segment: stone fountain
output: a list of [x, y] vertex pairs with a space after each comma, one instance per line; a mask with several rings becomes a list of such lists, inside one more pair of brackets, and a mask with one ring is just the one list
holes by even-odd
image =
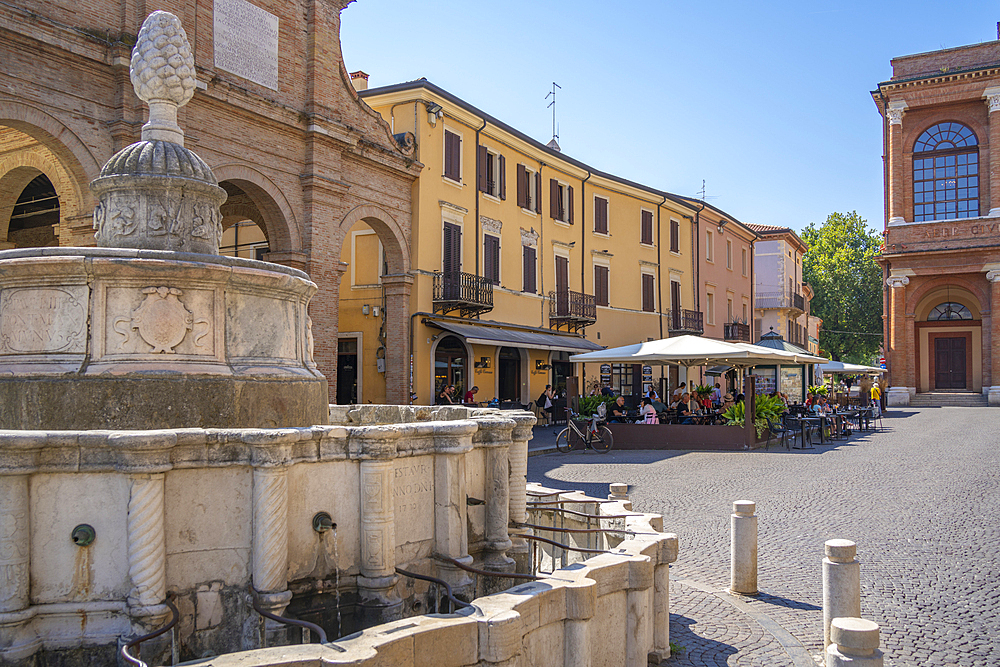
[[196, 87], [194, 60], [184, 30], [175, 16], [163, 11], [152, 13], [143, 25], [131, 60], [131, 79], [137, 96], [149, 105], [149, 121], [143, 126], [141, 139], [111, 157], [91, 187], [99, 202], [93, 214], [98, 248], [40, 248], [0, 252], [0, 428], [55, 429], [217, 427], [274, 427], [326, 423], [327, 383], [313, 362], [308, 302], [317, 289], [304, 272], [272, 264], [217, 255], [222, 231], [219, 207], [227, 198], [206, 162], [184, 146], [184, 135], [177, 123], [177, 110], [191, 99]]

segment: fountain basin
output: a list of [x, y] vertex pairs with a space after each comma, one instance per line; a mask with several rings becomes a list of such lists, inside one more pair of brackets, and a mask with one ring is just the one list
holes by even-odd
[[214, 255], [151, 250], [65, 247], [0, 251], [0, 429], [51, 429], [254, 428], [327, 424], [328, 385], [312, 359], [312, 335], [306, 307], [317, 288], [302, 271], [268, 263]]

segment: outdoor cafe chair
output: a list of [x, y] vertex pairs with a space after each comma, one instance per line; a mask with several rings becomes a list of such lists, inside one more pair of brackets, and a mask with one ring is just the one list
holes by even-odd
[[769, 418], [767, 418], [768, 428], [768, 439], [764, 449], [769, 449], [770, 443], [774, 436], [780, 436], [780, 443], [785, 445], [786, 449], [790, 449], [787, 438], [791, 437], [794, 443], [795, 431], [783, 424], [777, 424]]

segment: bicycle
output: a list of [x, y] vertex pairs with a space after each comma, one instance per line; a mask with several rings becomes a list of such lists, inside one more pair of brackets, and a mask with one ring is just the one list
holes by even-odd
[[571, 429], [589, 448], [601, 453], [607, 453], [613, 446], [613, 437], [611, 432], [603, 423], [605, 410], [599, 409], [606, 407], [601, 404], [597, 413], [584, 421], [586, 425], [586, 432], [582, 431], [572, 419], [581, 415], [573, 412], [571, 408], [567, 408], [567, 427], [560, 432], [556, 439], [556, 447], [559, 452], [568, 453], [572, 448], [569, 438], [569, 433]]

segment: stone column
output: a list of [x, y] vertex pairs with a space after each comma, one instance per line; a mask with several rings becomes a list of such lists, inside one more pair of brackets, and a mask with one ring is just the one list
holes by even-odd
[[626, 665], [633, 667], [644, 667], [648, 661], [649, 648], [653, 645], [653, 625], [654, 573], [654, 564], [652, 559], [639, 556], [629, 562], [629, 578], [626, 596]]
[[823, 588], [824, 647], [831, 643], [831, 623], [834, 619], [844, 617], [860, 617], [860, 564], [856, 558], [856, 545], [852, 540], [834, 539], [825, 542], [825, 557], [822, 564]]
[[[512, 524], [521, 524], [527, 522], [526, 507], [527, 500], [526, 487], [528, 441], [533, 437], [532, 428], [537, 421], [533, 414], [526, 412], [519, 412], [511, 415], [516, 424], [511, 435], [511, 444], [508, 451], [509, 467], [509, 519]], [[517, 572], [528, 573], [530, 566], [530, 544], [522, 535], [531, 533], [531, 529], [510, 527], [511, 547], [508, 553], [514, 558]]]
[[414, 278], [408, 274], [392, 274], [381, 277], [386, 299], [386, 314], [387, 330], [385, 378], [386, 386], [386, 404], [408, 405], [410, 394], [410, 343], [409, 332], [410, 294]]
[[[984, 90], [983, 97], [988, 105], [989, 141], [989, 176], [990, 182], [988, 190], [990, 197], [990, 209], [986, 216], [991, 217], [1000, 217], [1000, 87], [991, 87]], [[988, 189], [983, 187], [981, 183], [981, 192]]]
[[130, 490], [127, 519], [127, 549], [131, 587], [128, 597], [129, 615], [143, 626], [135, 631], [153, 626], [168, 611], [164, 603], [166, 596], [165, 544], [164, 527], [164, 487], [165, 475], [161, 473], [129, 475]]
[[[990, 304], [991, 316], [991, 325], [989, 330], [991, 359], [991, 377], [992, 385], [989, 389], [988, 396], [989, 406], [1000, 406], [1000, 270], [986, 271], [986, 277], [990, 284], [991, 300]], [[1000, 127], [1000, 118], [996, 123]]]
[[659, 539], [657, 561], [654, 570], [653, 625], [653, 649], [651, 653], [659, 663], [670, 657], [670, 635], [669, 626], [670, 622], [669, 595], [669, 564], [677, 560], [678, 550], [678, 539], [676, 534], [665, 534]]
[[908, 105], [902, 101], [890, 102], [885, 114], [889, 123], [888, 132], [888, 154], [886, 158], [889, 162], [889, 170], [887, 187], [889, 191], [889, 226], [905, 223], [904, 206], [904, 170], [902, 128], [902, 117]]
[[[513, 572], [515, 564], [505, 553], [513, 546], [508, 534], [509, 504], [509, 485], [508, 450], [511, 444], [511, 433], [515, 425], [514, 421], [500, 417], [490, 417], [475, 420], [479, 426], [473, 442], [485, 449], [486, 502], [485, 551], [483, 561], [483, 568], [490, 571], [508, 573]], [[489, 590], [494, 584], [487, 582], [484, 586]], [[487, 594], [496, 591], [486, 590]], [[494, 582], [499, 586], [501, 582]]]
[[889, 349], [889, 388], [886, 395], [888, 406], [909, 406], [910, 392], [906, 383], [907, 355], [913, 352], [906, 347], [905, 289], [909, 282], [908, 277], [891, 275], [886, 281], [891, 293]]
[[[252, 586], [256, 592], [259, 605], [270, 613], [281, 616], [293, 596], [287, 588], [288, 556], [288, 501], [287, 472], [284, 467], [254, 467], [252, 484], [253, 524], [251, 552], [252, 572]], [[283, 643], [287, 637], [287, 628], [273, 621], [265, 620], [263, 626], [262, 646], [271, 646]]]
[[591, 642], [591, 620], [596, 612], [596, 585], [588, 580], [574, 582], [565, 588], [566, 619], [564, 623], [564, 651], [563, 664], [567, 667], [589, 667], [591, 663], [591, 656], [594, 648]]
[[358, 444], [358, 458], [362, 459], [360, 464], [361, 572], [358, 581], [360, 627], [365, 628], [401, 618], [403, 604], [395, 590], [397, 579], [395, 571], [395, 522], [393, 498], [394, 472], [393, 462], [400, 431], [392, 426], [373, 426], [356, 430], [352, 437]]
[[[5, 664], [25, 660], [40, 649], [40, 642], [30, 625], [35, 612], [30, 606], [30, 539], [28, 474], [22, 473], [0, 475], [0, 663]], [[8, 463], [5, 456], [3, 462]]]
[[[451, 422], [435, 428], [434, 483], [435, 516], [434, 520], [435, 552], [471, 566], [473, 559], [468, 553], [468, 525], [467, 520], [465, 455], [472, 450], [472, 436], [476, 429], [474, 425], [467, 422]], [[447, 563], [438, 563], [440, 576], [451, 584], [455, 596], [471, 600], [474, 595], [474, 583], [466, 571]]]
[[746, 500], [741, 500], [733, 502], [733, 512], [731, 516], [731, 583], [730, 590], [735, 593], [746, 595], [755, 595], [757, 591], [757, 547], [758, 523], [755, 514], [755, 502]]

